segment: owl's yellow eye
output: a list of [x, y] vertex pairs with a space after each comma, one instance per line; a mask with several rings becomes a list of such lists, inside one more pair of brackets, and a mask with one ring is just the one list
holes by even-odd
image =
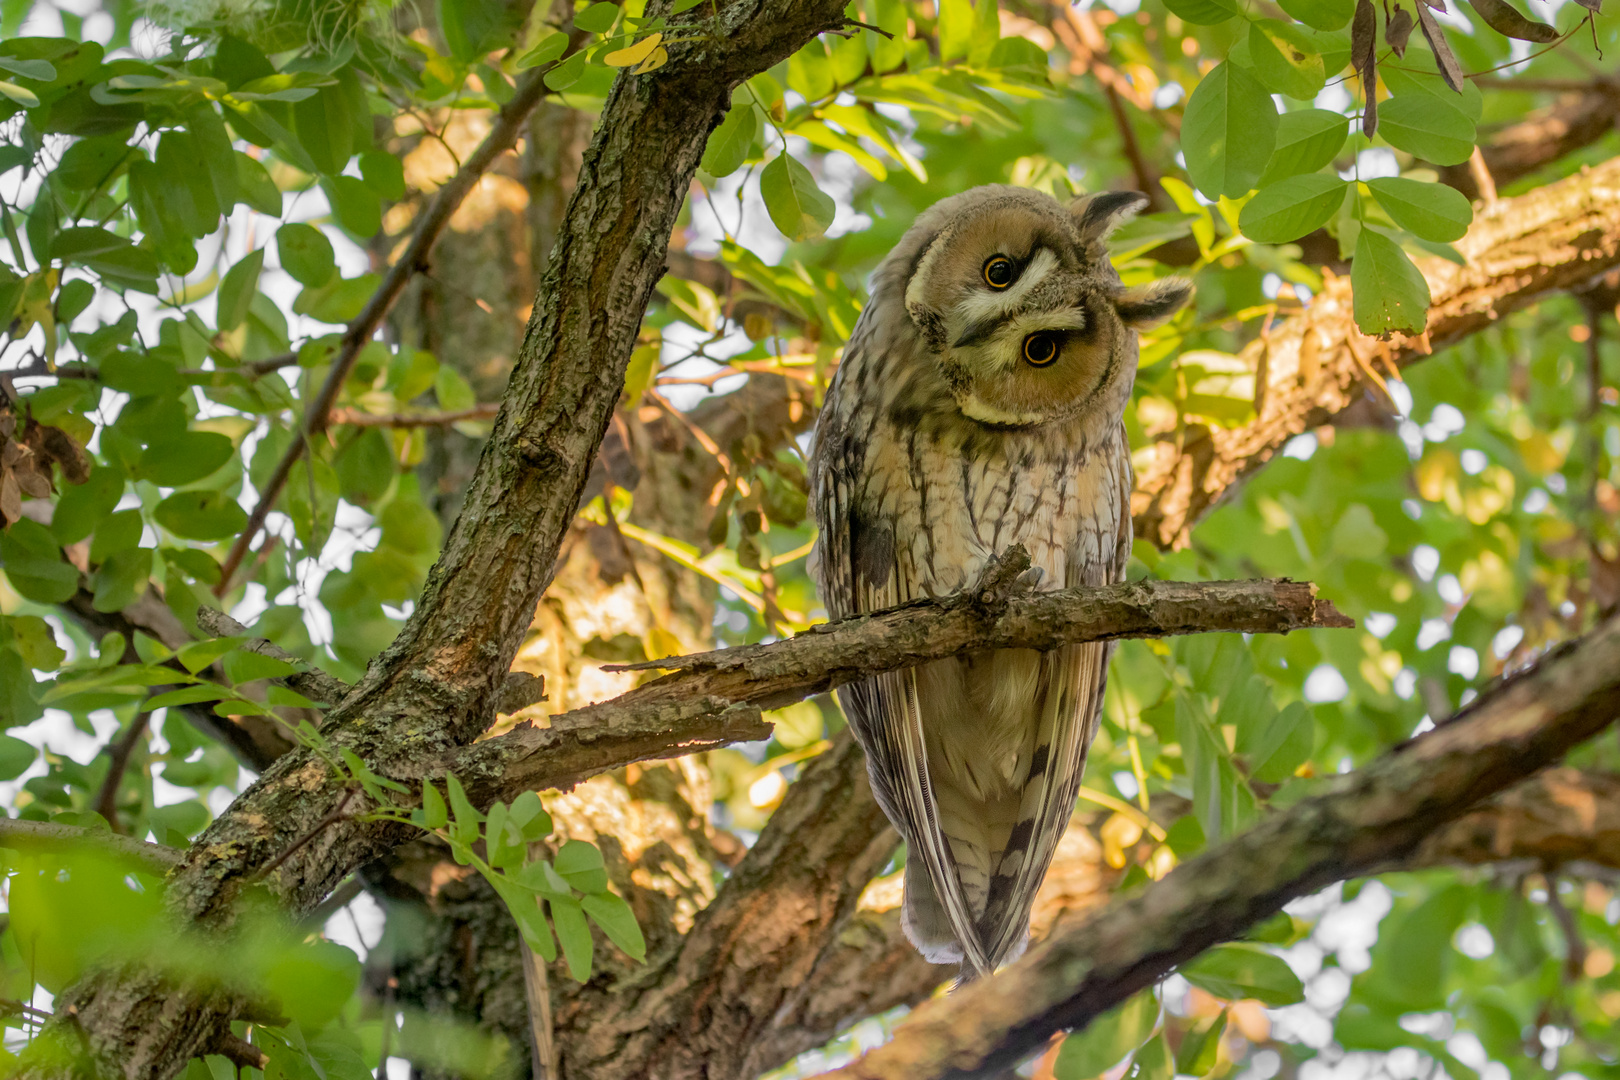
[[1044, 367], [1056, 360], [1060, 350], [1060, 344], [1057, 335], [1050, 332], [1043, 331], [1029, 334], [1023, 342], [1023, 355], [1025, 360], [1033, 366]]
[[985, 281], [991, 288], [999, 290], [1007, 288], [1016, 277], [1016, 269], [1012, 261], [1004, 255], [996, 255], [987, 260], [983, 268], [983, 276]]

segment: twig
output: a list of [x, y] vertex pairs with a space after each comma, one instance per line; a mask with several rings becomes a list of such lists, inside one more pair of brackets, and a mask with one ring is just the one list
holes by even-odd
[[521, 943], [526, 1002], [530, 1023], [532, 1067], [535, 1080], [557, 1080], [559, 1073], [546, 965], [524, 939]]
[[1132, 168], [1138, 189], [1149, 199], [1151, 210], [1162, 209], [1163, 197], [1156, 172], [1146, 160], [1128, 114], [1125, 110], [1123, 99], [1115, 83], [1111, 80], [1105, 84], [1105, 92], [1114, 119], [1122, 140], [1123, 151]]
[[132, 721], [128, 730], [110, 747], [108, 771], [94, 803], [94, 808], [108, 823], [113, 832], [122, 834], [117, 813], [117, 795], [130, 758], [136, 745], [144, 735], [150, 722], [150, 711], [140, 711]]
[[1587, 953], [1587, 949], [1573, 915], [1558, 894], [1558, 878], [1551, 874], [1545, 874], [1544, 879], [1547, 895], [1547, 907], [1558, 923], [1566, 942], [1566, 955], [1564, 967], [1564, 979], [1568, 984], [1577, 981], [1583, 973]]
[[312, 931], [318, 931], [335, 914], [343, 909], [364, 891], [364, 884], [358, 875], [351, 875], [325, 900], [300, 921], [301, 926]]
[[[263, 638], [252, 638], [241, 646], [244, 650], [307, 669], [285, 676], [280, 680], [293, 690], [314, 701], [329, 706], [336, 706], [352, 689], [348, 684], [316, 668], [307, 661], [283, 650]], [[199, 629], [214, 637], [244, 636], [249, 634], [248, 628], [217, 609], [205, 605], [198, 608], [196, 619]]]
[[554, 66], [549, 64], [532, 69], [518, 82], [514, 96], [503, 106], [489, 134], [458, 171], [437, 193], [418, 223], [413, 238], [362, 311], [343, 334], [341, 348], [322, 387], [306, 408], [301, 438], [295, 438], [268, 479], [245, 528], [236, 539], [222, 565], [221, 581], [213, 588], [216, 597], [230, 592], [237, 569], [287, 482], [293, 467], [301, 458], [309, 441], [329, 426], [331, 410], [362, 348], [368, 343], [411, 277], [426, 264], [427, 255], [457, 208], [496, 159], [512, 147], [523, 132], [527, 118], [547, 92], [542, 78]]
[[21, 850], [67, 851], [86, 848], [133, 863], [140, 869], [162, 875], [183, 861], [182, 853], [172, 848], [97, 829], [53, 823], [16, 819], [0, 819], [0, 846]]
[[330, 414], [330, 424], [334, 426], [375, 427], [400, 429], [447, 426], [466, 421], [485, 421], [493, 419], [500, 410], [500, 402], [478, 404], [467, 409], [443, 412], [419, 413], [374, 414], [347, 407], [333, 409]]
[[230, 1060], [238, 1069], [249, 1068], [264, 1070], [269, 1063], [269, 1057], [264, 1051], [250, 1043], [230, 1033], [225, 1033], [219, 1040], [213, 1051]]
[[349, 801], [357, 790], [349, 787], [333, 809], [258, 872], [252, 880], [256, 882], [264, 879], [288, 859], [322, 832], [341, 819]]
[[1487, 209], [1497, 202], [1497, 188], [1479, 145], [1473, 148], [1468, 164], [1482, 202]]

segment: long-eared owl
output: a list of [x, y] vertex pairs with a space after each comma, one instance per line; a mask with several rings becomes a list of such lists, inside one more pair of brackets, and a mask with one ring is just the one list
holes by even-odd
[[[1191, 286], [1178, 278], [1126, 289], [1108, 259], [1107, 235], [1148, 201], [1138, 193], [1104, 192], [1064, 205], [1038, 192], [995, 184], [945, 199], [922, 214], [875, 272], [871, 294], [833, 380], [816, 430], [811, 473], [812, 501], [820, 531], [812, 568], [829, 614], [836, 618], [963, 590], [1000, 554], [1021, 543], [1041, 573], [1041, 590], [1122, 580], [1130, 552], [1132, 471], [1123, 420], [1137, 365], [1138, 332], [1167, 320], [1190, 298]], [[933, 963], [960, 963], [965, 978], [988, 973], [1023, 950], [1033, 898], [1074, 807], [1086, 755], [1098, 722], [1111, 646], [1091, 642], [1048, 652], [989, 649], [852, 684], [839, 693], [853, 731], [866, 753], [877, 800], [908, 844], [903, 925], [910, 940]]]

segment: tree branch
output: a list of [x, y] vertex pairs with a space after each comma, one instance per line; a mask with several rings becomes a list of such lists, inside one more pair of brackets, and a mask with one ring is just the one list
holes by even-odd
[[1217, 942], [1234, 938], [1296, 897], [1409, 857], [1439, 825], [1459, 817], [1480, 801], [1534, 773], [1612, 723], [1620, 711], [1620, 617], [1601, 624], [1582, 640], [1551, 653], [1535, 668], [1490, 692], [1435, 730], [1402, 744], [1361, 770], [1325, 781], [1320, 793], [1268, 819], [1141, 890], [1115, 899], [1094, 917], [1057, 933], [1006, 970], [919, 1009], [889, 1044], [830, 1076], [867, 1080], [967, 1077], [1010, 1066], [1038, 1049], [1057, 1030], [1078, 1028]]
[[180, 863], [183, 854], [175, 849], [100, 830], [54, 823], [0, 818], [0, 845], [22, 851], [35, 850], [61, 851], [86, 849], [115, 857], [150, 873], [164, 875]]
[[1162, 547], [1185, 546], [1193, 524], [1244, 476], [1270, 459], [1289, 439], [1325, 421], [1357, 399], [1369, 368], [1393, 369], [1422, 360], [1434, 350], [1485, 328], [1504, 315], [1587, 280], [1620, 263], [1620, 158], [1481, 211], [1466, 237], [1455, 245], [1468, 262], [1461, 267], [1436, 257], [1417, 260], [1433, 297], [1425, 335], [1379, 341], [1362, 335], [1354, 326], [1349, 277], [1332, 278], [1304, 312], [1277, 324], [1240, 354], [1252, 369], [1265, 373], [1261, 415], [1244, 427], [1228, 430], [1189, 426], [1179, 443], [1169, 436], [1138, 453], [1137, 488], [1131, 500], [1137, 535]]
[[[479, 804], [511, 799], [524, 790], [567, 789], [585, 778], [637, 761], [676, 756], [770, 735], [758, 711], [782, 706], [866, 677], [980, 649], [1022, 648], [1049, 650], [1077, 642], [1209, 632], [1282, 633], [1308, 628], [1340, 628], [1354, 625], [1308, 584], [1266, 579], [1254, 581], [1194, 583], [1155, 580], [988, 598], [976, 593], [946, 599], [921, 601], [816, 627], [786, 640], [608, 669], [658, 669], [672, 672], [615, 699], [552, 717], [548, 728], [526, 726], [439, 757], [418, 759], [396, 775], [422, 778], [453, 772]], [[1002, 560], [1013, 571], [1028, 563], [1020, 547]]]

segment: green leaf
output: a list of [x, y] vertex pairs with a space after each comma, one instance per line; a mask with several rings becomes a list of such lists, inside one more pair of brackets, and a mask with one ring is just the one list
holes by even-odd
[[538, 794], [532, 791], [525, 791], [511, 804], [510, 819], [520, 831], [526, 841], [535, 841], [543, 839], [553, 831], [553, 823], [551, 817], [544, 809]]
[[283, 225], [277, 231], [276, 238], [278, 253], [282, 267], [299, 283], [310, 288], [318, 288], [328, 282], [335, 272], [335, 257], [331, 243], [320, 230], [307, 224], [295, 222]]
[[231, 538], [247, 524], [247, 514], [228, 494], [216, 491], [185, 491], [176, 493], [160, 502], [152, 514], [157, 523], [177, 536], [197, 540], [220, 540]]
[[1331, 162], [1343, 146], [1348, 134], [1348, 119], [1339, 113], [1318, 109], [1306, 109], [1283, 113], [1279, 118], [1275, 150], [1259, 182], [1261, 188], [1291, 176], [1316, 172]]
[[458, 842], [470, 846], [477, 838], [480, 824], [485, 820], [484, 815], [472, 805], [459, 781], [455, 776], [447, 774], [446, 781], [450, 807], [454, 817], [454, 826], [451, 834]]
[[360, 155], [360, 169], [366, 185], [383, 198], [396, 201], [404, 197], [406, 188], [401, 160], [392, 154], [378, 150], [370, 150]]
[[1205, 1076], [1212, 1072], [1217, 1062], [1219, 1049], [1228, 1019], [1228, 1010], [1223, 1009], [1218, 1015], [1186, 1032], [1176, 1054], [1175, 1071], [1176, 1075]]
[[228, 636], [199, 642], [182, 647], [177, 654], [178, 660], [189, 673], [195, 674], [238, 647], [247, 639], [242, 636]]
[[1091, 1080], [1114, 1067], [1147, 1039], [1158, 1021], [1159, 1004], [1150, 988], [1138, 993], [1121, 1005], [1094, 1019], [1085, 1028], [1071, 1033], [1062, 1043], [1053, 1074], [1056, 1080]]
[[1432, 95], [1395, 96], [1380, 105], [1378, 134], [1396, 148], [1438, 165], [1456, 165], [1468, 160], [1474, 148], [1476, 136], [1475, 126], [1464, 114], [1453, 108], [1437, 107]]
[[1463, 238], [1473, 219], [1473, 212], [1469, 200], [1454, 188], [1443, 184], [1426, 183], [1404, 178], [1379, 178], [1366, 182], [1377, 197], [1379, 204], [1396, 224], [1422, 239], [1437, 243], [1446, 243]]
[[237, 151], [236, 158], [239, 199], [254, 210], [278, 219], [282, 213], [282, 194], [261, 163], [247, 154]]
[[337, 324], [347, 323], [359, 315], [373, 295], [381, 281], [380, 275], [367, 273], [353, 278], [335, 278], [318, 288], [306, 288], [294, 299], [293, 313], [307, 315], [320, 321]]
[[553, 862], [554, 869], [573, 888], [585, 893], [600, 893], [607, 888], [608, 881], [600, 850], [590, 843], [570, 839], [559, 850]]
[[177, 487], [202, 479], [215, 471], [231, 458], [235, 448], [229, 437], [215, 432], [186, 431], [174, 438], [148, 447], [142, 454], [133, 471], [134, 478], [167, 487]]
[[1166, 0], [1165, 7], [1187, 23], [1204, 26], [1218, 25], [1241, 13], [1241, 8], [1230, 0]]
[[605, 34], [611, 31], [620, 13], [620, 8], [616, 4], [599, 0], [574, 16], [574, 24], [577, 28], [598, 34]]
[[381, 227], [381, 203], [379, 194], [362, 180], [348, 176], [337, 176], [324, 181], [322, 185], [340, 225], [357, 238], [366, 239], [375, 236]]
[[1352, 266], [1353, 307], [1357, 325], [1365, 334], [1378, 335], [1397, 330], [1417, 334], [1423, 331], [1431, 298], [1426, 280], [1397, 242], [1369, 227], [1363, 227], [1358, 238]]
[[422, 798], [423, 827], [430, 830], [442, 828], [448, 824], [448, 811], [445, 801], [431, 782], [423, 783]]
[[476, 395], [467, 379], [458, 371], [447, 365], [442, 365], [437, 369], [434, 382], [436, 397], [441, 408], [446, 411], [461, 411], [472, 408], [476, 403]]
[[580, 904], [575, 900], [553, 897], [548, 899], [552, 921], [572, 978], [580, 983], [589, 979], [592, 968], [593, 945], [588, 924]]
[[87, 483], [67, 487], [58, 501], [52, 519], [51, 530], [58, 542], [64, 545], [75, 543], [89, 536], [103, 518], [111, 513], [122, 497], [125, 485], [124, 476], [116, 469], [98, 465], [93, 468]]
[[588, 895], [581, 900], [581, 907], [614, 944], [636, 961], [644, 961], [646, 947], [643, 934], [628, 904], [619, 896], [609, 891], [598, 894]]
[[1273, 1007], [1299, 1003], [1304, 1000], [1304, 985], [1284, 960], [1262, 947], [1247, 943], [1233, 943], [1213, 947], [1180, 969], [1180, 973], [1190, 982], [1219, 998], [1230, 1000], [1252, 998]]
[[1248, 40], [1251, 58], [1261, 82], [1270, 90], [1301, 100], [1313, 100], [1325, 85], [1326, 74], [1322, 57], [1318, 54], [1314, 43], [1294, 25], [1273, 19], [1263, 19], [1251, 23]]
[[1279, 0], [1279, 4], [1286, 13], [1303, 23], [1318, 30], [1331, 31], [1341, 29], [1349, 24], [1355, 8], [1355, 0]]
[[557, 955], [556, 944], [550, 927], [540, 907], [532, 893], [519, 891], [503, 881], [497, 887], [518, 924], [522, 936], [532, 950], [548, 963], [555, 961]]
[[560, 31], [553, 31], [545, 37], [516, 61], [516, 69], [523, 70], [552, 62], [560, 57], [567, 48], [568, 36]]
[[1272, 155], [1275, 146], [1278, 120], [1275, 104], [1263, 86], [1244, 69], [1229, 61], [1220, 63], [1199, 84], [1186, 105], [1180, 141], [1193, 184], [1207, 197], [1242, 197], [1252, 189]]
[[221, 332], [228, 332], [241, 325], [248, 315], [250, 306], [257, 289], [264, 259], [264, 248], [258, 248], [249, 253], [232, 266], [223, 277], [217, 295], [218, 311], [216, 321]]
[[577, 83], [584, 74], [586, 62], [586, 54], [582, 51], [572, 55], [547, 71], [543, 78], [544, 83], [550, 90], [563, 91]]
[[199, 684], [165, 692], [150, 698], [142, 704], [142, 708], [147, 711], [182, 705], [224, 700], [234, 695], [230, 688], [215, 684]]
[[0, 781], [9, 781], [14, 780], [30, 767], [38, 756], [38, 749], [24, 740], [8, 735], [0, 735]]
[[767, 163], [760, 175], [760, 190], [773, 223], [785, 236], [795, 240], [816, 239], [823, 235], [834, 218], [835, 205], [832, 199], [820, 191], [808, 169], [784, 151]]
[[1289, 177], [1259, 190], [1244, 206], [1239, 216], [1239, 224], [1244, 235], [1259, 243], [1278, 244], [1296, 240], [1324, 225], [1343, 203], [1348, 182], [1320, 172]]
[[340, 85], [321, 87], [313, 96], [292, 105], [293, 130], [301, 147], [320, 173], [334, 176], [341, 174], [353, 152], [353, 122], [348, 97]]
[[746, 159], [758, 132], [757, 114], [751, 100], [733, 106], [710, 137], [701, 162], [702, 169], [717, 178], [729, 175], [737, 170]]
[[25, 108], [34, 108], [40, 104], [39, 98], [30, 90], [9, 81], [0, 80], [0, 94]]
[[140, 155], [140, 151], [132, 149], [125, 134], [117, 133], [78, 140], [63, 153], [61, 161], [53, 175], [56, 181], [70, 191], [88, 191], [105, 184], [129, 161]]
[[1469, 892], [1464, 886], [1453, 884], [1440, 889], [1404, 915], [1390, 919], [1387, 928], [1381, 927], [1379, 946], [1373, 953], [1378, 988], [1407, 1010], [1443, 1008], [1447, 975], [1454, 953], [1451, 945], [1452, 937], [1467, 916]]

